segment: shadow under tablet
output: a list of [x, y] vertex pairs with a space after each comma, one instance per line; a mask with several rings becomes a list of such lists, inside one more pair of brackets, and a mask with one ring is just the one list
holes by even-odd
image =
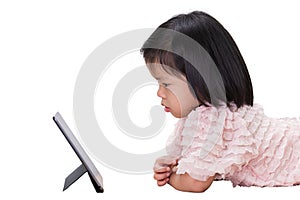
[[95, 166], [82, 147], [68, 126], [58, 111], [53, 118], [54, 121], [65, 137], [79, 158], [82, 163], [79, 167], [72, 172], [68, 177], [66, 177], [63, 190], [64, 191], [83, 175], [84, 173], [88, 172], [88, 174], [95, 189], [97, 193], [102, 193], [104, 192], [103, 185], [103, 180], [101, 175]]

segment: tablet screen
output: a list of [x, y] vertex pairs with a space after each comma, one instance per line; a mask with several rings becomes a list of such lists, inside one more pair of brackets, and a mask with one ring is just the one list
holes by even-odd
[[103, 192], [103, 180], [101, 175], [95, 166], [74, 135], [62, 117], [58, 111], [53, 118], [53, 119], [67, 140], [79, 158], [89, 174], [95, 188], [97, 192]]

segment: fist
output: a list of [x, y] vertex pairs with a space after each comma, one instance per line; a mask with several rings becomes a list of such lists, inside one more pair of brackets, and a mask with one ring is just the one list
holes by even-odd
[[169, 156], [164, 156], [159, 158], [155, 161], [155, 162], [153, 170], [154, 170], [154, 178], [157, 182], [158, 187], [159, 186], [163, 186], [167, 183], [168, 183], [170, 175], [174, 172], [175, 166], [176, 166], [178, 161], [176, 158]]

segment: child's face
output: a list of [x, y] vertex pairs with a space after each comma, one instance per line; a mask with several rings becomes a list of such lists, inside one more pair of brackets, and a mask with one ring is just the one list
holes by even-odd
[[199, 103], [190, 90], [186, 79], [183, 75], [179, 77], [170, 74], [163, 70], [159, 64], [151, 64], [150, 68], [148, 64], [148, 68], [152, 76], [158, 81], [159, 87], [157, 94], [161, 99], [161, 103], [165, 108], [165, 112], [170, 112], [173, 116], [177, 118], [181, 118], [185, 117], [195, 108], [199, 106]]

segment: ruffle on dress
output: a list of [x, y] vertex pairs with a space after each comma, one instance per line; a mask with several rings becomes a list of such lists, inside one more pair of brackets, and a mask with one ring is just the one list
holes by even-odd
[[177, 174], [181, 174], [188, 173], [192, 178], [202, 181], [206, 181], [209, 177], [214, 176], [218, 179], [222, 179], [231, 180], [234, 186], [239, 185], [248, 186], [252, 185], [261, 186], [286, 186], [300, 183], [300, 125], [298, 120], [289, 118], [281, 119], [273, 119], [265, 116], [263, 109], [260, 105], [256, 104], [253, 106], [244, 106], [238, 109], [234, 105], [229, 108], [225, 105], [217, 108], [212, 106], [210, 107], [201, 106], [192, 111], [186, 118], [180, 119], [176, 126], [174, 133], [170, 137], [167, 144], [167, 151], [169, 155], [179, 158]]

